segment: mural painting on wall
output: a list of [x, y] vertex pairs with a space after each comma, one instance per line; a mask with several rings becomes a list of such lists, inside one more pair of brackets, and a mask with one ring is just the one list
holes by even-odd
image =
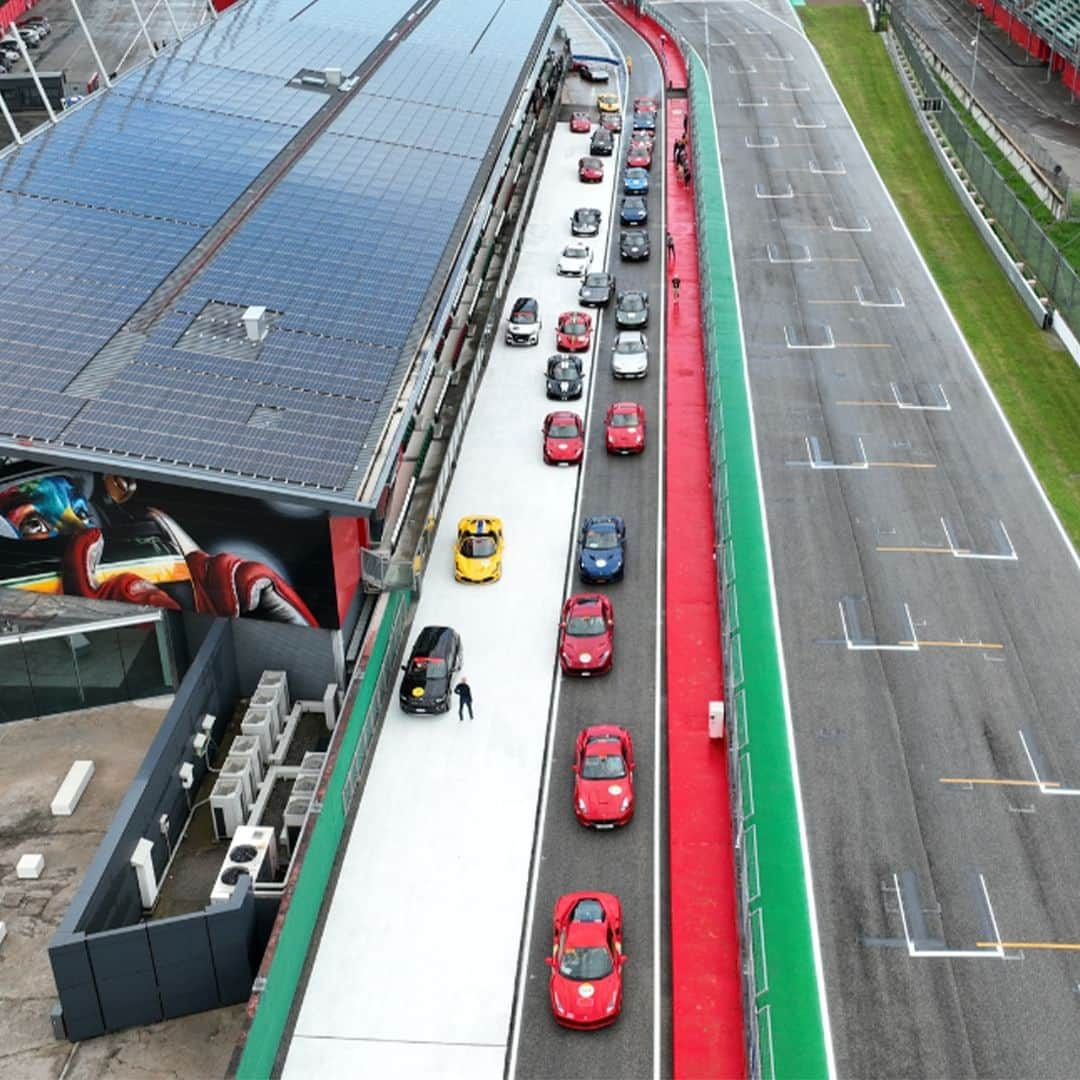
[[0, 467], [0, 585], [49, 593], [142, 604], [229, 617], [252, 617], [298, 625], [338, 627], [329, 532], [325, 515], [289, 504], [237, 497], [121, 476], [19, 462]]

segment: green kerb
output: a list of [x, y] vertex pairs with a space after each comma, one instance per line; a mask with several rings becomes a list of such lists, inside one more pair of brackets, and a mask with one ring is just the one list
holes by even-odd
[[[714, 438], [713, 460], [726, 475], [719, 480], [716, 491], [725, 493], [718, 518], [725, 526], [737, 588], [727, 590], [741, 653], [741, 687], [734, 687], [737, 703], [734, 731], [741, 734], [739, 773], [743, 780], [743, 806], [752, 813], [743, 824], [754, 829], [758, 895], [749, 902], [751, 959], [759, 982], [748, 1023], [756, 1023], [763, 1040], [758, 1057], [762, 1077], [827, 1077], [829, 1057], [824, 1034], [822, 989], [817, 979], [793, 771], [777, 642], [744, 353], [730, 252], [722, 173], [706, 70], [695, 53], [691, 55], [691, 104], [696, 144], [699, 225], [706, 331], [706, 367], [715, 429], [722, 429], [723, 441]], [[753, 798], [744, 788], [752, 783]]]

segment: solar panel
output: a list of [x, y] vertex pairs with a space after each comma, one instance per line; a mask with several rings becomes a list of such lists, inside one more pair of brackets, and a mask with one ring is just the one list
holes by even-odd
[[[400, 40], [368, 81], [313, 139], [304, 126], [335, 102], [333, 94], [290, 84], [301, 68], [355, 70], [382, 43], [405, 8], [404, 0], [325, 0], [306, 6], [249, 0], [0, 160], [0, 212], [6, 227], [0, 259], [0, 384], [11, 388], [0, 403], [0, 435], [48, 438], [60, 445], [337, 491], [355, 482], [366, 444], [399, 392], [415, 324], [430, 317], [443, 255], [471, 211], [467, 199], [547, 8], [530, 0], [441, 0]], [[298, 146], [303, 152], [174, 296], [171, 274], [231, 212], [247, 189]], [[255, 303], [272, 311], [272, 330], [256, 349], [239, 330], [239, 312]], [[168, 279], [168, 303], [143, 308]], [[64, 390], [77, 378], [92, 400]], [[86, 367], [99, 353], [103, 361], [87, 379]], [[137, 334], [124, 328], [138, 311]]]

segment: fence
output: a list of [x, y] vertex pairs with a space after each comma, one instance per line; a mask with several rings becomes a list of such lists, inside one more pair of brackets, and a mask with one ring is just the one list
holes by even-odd
[[894, 8], [889, 30], [911, 68], [924, 99], [940, 99], [940, 108], [927, 115], [931, 123], [937, 125], [982, 201], [986, 204], [986, 216], [993, 219], [995, 231], [1005, 236], [1012, 251], [1023, 260], [1026, 276], [1036, 278], [1070, 327], [1080, 324], [1080, 278], [1057, 247], [1010, 188], [973, 137], [956, 111], [923, 57], [907, 23]]

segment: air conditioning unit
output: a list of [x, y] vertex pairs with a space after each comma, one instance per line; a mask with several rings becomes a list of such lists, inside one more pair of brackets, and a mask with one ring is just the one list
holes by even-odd
[[219, 778], [215, 783], [210, 796], [210, 803], [215, 837], [219, 840], [232, 837], [237, 829], [243, 825], [248, 811], [243, 784], [239, 780]]
[[261, 747], [258, 737], [245, 735], [237, 735], [229, 746], [228, 757], [245, 757], [250, 759], [253, 780], [256, 786], [261, 784], [265, 775], [264, 765], [261, 752]]
[[290, 795], [291, 799], [302, 797], [309, 803], [315, 796], [319, 783], [319, 776], [310, 774], [300, 774], [294, 782]]
[[220, 779], [235, 780], [242, 784], [246, 802], [249, 807], [254, 803], [257, 793], [257, 785], [251, 772], [249, 756], [234, 756], [230, 753], [226, 758], [220, 770]]
[[321, 773], [325, 763], [326, 755], [324, 752], [306, 752], [301, 762], [300, 769], [300, 774], [302, 775], [311, 773], [317, 775]]
[[284, 829], [288, 837], [288, 848], [291, 852], [295, 851], [312, 801], [304, 796], [290, 797], [285, 807], [283, 817]]
[[279, 733], [288, 716], [289, 706], [286, 689], [280, 684], [276, 686], [258, 687], [252, 695], [249, 704], [249, 708], [269, 707], [273, 709], [276, 715], [276, 729]]
[[263, 760], [269, 760], [272, 754], [277, 741], [277, 733], [274, 729], [272, 711], [264, 708], [260, 709], [249, 708], [241, 721], [241, 735], [257, 738]]
[[261, 674], [257, 688], [276, 688], [280, 686], [284, 695], [287, 704], [289, 698], [287, 672], [283, 670], [266, 670]]
[[240, 826], [235, 832], [211, 893], [211, 903], [229, 900], [241, 876], [248, 876], [255, 882], [273, 882], [276, 878], [278, 866], [276, 837], [272, 828], [262, 827]]

